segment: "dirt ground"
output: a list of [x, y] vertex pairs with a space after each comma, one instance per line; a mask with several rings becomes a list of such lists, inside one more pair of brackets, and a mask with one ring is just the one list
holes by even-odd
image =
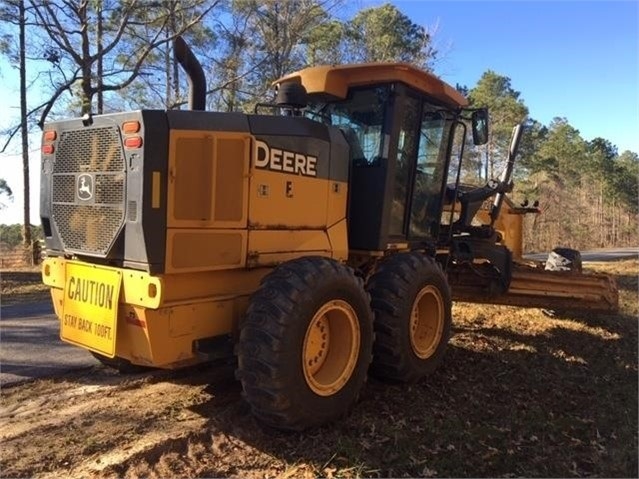
[[359, 404], [345, 420], [307, 433], [286, 434], [262, 428], [254, 421], [233, 377], [233, 366], [221, 364], [174, 372], [161, 371], [122, 377], [101, 366], [50, 379], [33, 381], [2, 390], [0, 410], [0, 477], [317, 477], [584, 477], [637, 477], [637, 394], [637, 333], [639, 260], [596, 264], [595, 269], [615, 274], [620, 289], [622, 309], [619, 315], [573, 314], [550, 318], [537, 310], [457, 304], [454, 308], [454, 334], [443, 366], [431, 377], [415, 385], [389, 385], [370, 378]]

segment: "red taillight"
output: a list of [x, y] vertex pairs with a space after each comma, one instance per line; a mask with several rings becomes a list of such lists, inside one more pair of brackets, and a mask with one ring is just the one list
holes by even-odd
[[126, 134], [131, 134], [136, 133], [140, 131], [140, 123], [137, 121], [127, 121], [122, 124], [122, 131]]
[[46, 155], [50, 155], [54, 153], [54, 146], [51, 144], [46, 144], [42, 146], [42, 153]]
[[45, 131], [43, 135], [43, 140], [48, 142], [53, 141], [55, 141], [57, 137], [57, 135], [56, 131], [52, 130], [47, 130], [49, 131]]
[[141, 137], [137, 136], [132, 136], [134, 137], [129, 137], [124, 139], [124, 144], [126, 148], [139, 148], [141, 147], [143, 142]]

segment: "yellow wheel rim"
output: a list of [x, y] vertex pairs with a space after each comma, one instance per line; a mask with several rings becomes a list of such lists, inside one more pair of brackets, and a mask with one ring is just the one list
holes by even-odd
[[360, 345], [360, 334], [359, 325], [355, 311], [345, 300], [331, 300], [323, 305], [316, 313], [309, 324], [305, 335], [302, 352], [303, 370], [306, 381], [311, 390], [321, 396], [330, 396], [339, 391], [349, 381], [357, 362]]
[[444, 328], [444, 312], [443, 300], [440, 291], [435, 287], [430, 285], [423, 288], [417, 296], [414, 302], [411, 314], [410, 333], [411, 345], [414, 353], [421, 359], [426, 359], [433, 355], [441, 341]]

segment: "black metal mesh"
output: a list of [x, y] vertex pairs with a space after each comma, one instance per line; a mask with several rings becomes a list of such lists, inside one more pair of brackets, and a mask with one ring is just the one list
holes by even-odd
[[75, 203], [75, 196], [76, 192], [75, 187], [76, 182], [75, 175], [56, 175], [53, 180], [54, 186], [52, 194], [52, 198], [53, 203]]
[[124, 161], [121, 142], [117, 127], [109, 127], [95, 128], [62, 132], [57, 148], [54, 169], [55, 173], [106, 172], [124, 171]]
[[[125, 161], [117, 126], [61, 132], [53, 167], [52, 187], [53, 219], [66, 250], [106, 256], [124, 222], [125, 208]], [[94, 192], [90, 201], [81, 201], [77, 195], [77, 179], [80, 174], [90, 174], [93, 179]]]

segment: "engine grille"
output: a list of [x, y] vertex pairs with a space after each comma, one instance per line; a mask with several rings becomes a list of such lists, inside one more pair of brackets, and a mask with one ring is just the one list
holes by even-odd
[[113, 126], [61, 132], [53, 167], [52, 184], [52, 217], [62, 240], [65, 250], [96, 255], [105, 256], [114, 242], [124, 222], [126, 189], [125, 162], [118, 128]]

